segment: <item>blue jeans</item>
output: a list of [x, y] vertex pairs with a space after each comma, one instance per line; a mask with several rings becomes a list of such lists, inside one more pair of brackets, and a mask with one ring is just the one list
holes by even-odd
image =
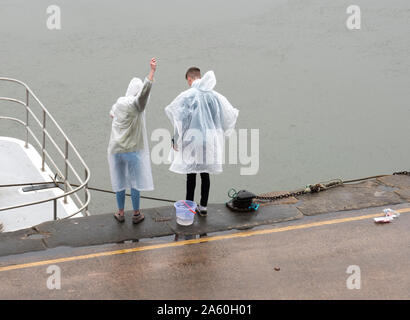
[[[140, 208], [140, 191], [139, 191], [135, 189], [131, 188], [131, 197], [133, 209], [134, 211], [138, 211]], [[126, 191], [124, 190], [122, 191], [116, 192], [116, 198], [119, 211], [120, 210], [124, 210], [125, 204], [125, 197]]]

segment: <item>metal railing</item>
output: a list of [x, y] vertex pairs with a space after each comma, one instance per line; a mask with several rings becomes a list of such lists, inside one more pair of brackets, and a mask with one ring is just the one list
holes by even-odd
[[[6, 207], [0, 208], [0, 212], [49, 202], [53, 202], [53, 216], [54, 220], [58, 220], [57, 207], [57, 200], [63, 198], [64, 203], [68, 203], [67, 199], [68, 195], [72, 199], [79, 209], [63, 218], [69, 218], [78, 214], [89, 215], [88, 208], [90, 201], [90, 193], [88, 188], [88, 184], [90, 177], [90, 170], [72, 143], [55, 120], [30, 88], [24, 83], [15, 79], [0, 77], [0, 82], [9, 82], [17, 84], [21, 86], [25, 89], [25, 101], [6, 97], [0, 97], [0, 101], [6, 101], [16, 103], [25, 107], [26, 111], [25, 121], [17, 118], [11, 117], [0, 116], [0, 120], [7, 120], [16, 122], [25, 127], [25, 147], [29, 148], [29, 138], [30, 136], [41, 150], [41, 170], [45, 172], [45, 165], [50, 163], [61, 180], [57, 184], [64, 184], [64, 193], [61, 195], [42, 200]], [[50, 141], [64, 162], [64, 168], [60, 169], [52, 158], [47, 149], [46, 138]], [[49, 120], [54, 125], [58, 133], [64, 140], [64, 151], [60, 148], [47, 129], [46, 125], [50, 123]], [[80, 163], [85, 177], [81, 178], [79, 174], [70, 161], [71, 151]], [[30, 103], [32, 98], [38, 105], [43, 116], [40, 121], [33, 111]], [[34, 133], [29, 123], [32, 118], [42, 132], [40, 140]], [[79, 183], [74, 189], [68, 179], [69, 168]], [[84, 192], [84, 201], [80, 198], [79, 193], [82, 189]]]

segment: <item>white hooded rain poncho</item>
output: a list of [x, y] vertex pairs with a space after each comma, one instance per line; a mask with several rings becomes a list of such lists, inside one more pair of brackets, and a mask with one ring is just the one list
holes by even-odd
[[213, 90], [216, 84], [216, 79], [213, 71], [209, 71], [200, 79], [195, 80], [192, 84], [190, 89], [183, 92], [169, 105], [164, 109], [167, 115], [174, 127], [174, 143], [179, 151], [171, 150], [169, 158], [171, 162], [170, 170], [176, 173], [182, 174], [207, 172], [213, 174], [221, 173], [224, 154], [224, 148], [225, 136], [229, 136], [232, 132], [235, 126], [239, 111], [231, 105], [227, 99], [222, 95]]
[[132, 188], [141, 191], [148, 191], [154, 189], [151, 169], [149, 148], [146, 130], [145, 117], [145, 108], [148, 102], [152, 83], [147, 77], [143, 83], [139, 78], [133, 78], [129, 85], [125, 96], [118, 99], [111, 109], [110, 114], [113, 119], [112, 126], [111, 135], [108, 148], [108, 160], [113, 191], [116, 192]]

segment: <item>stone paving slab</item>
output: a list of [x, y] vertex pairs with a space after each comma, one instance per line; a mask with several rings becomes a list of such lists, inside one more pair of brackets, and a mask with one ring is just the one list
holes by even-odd
[[[410, 200], [409, 193], [410, 189], [400, 189], [393, 184], [387, 185], [377, 180], [371, 180], [353, 184], [347, 184], [317, 193], [303, 195], [298, 197], [300, 203], [296, 206], [303, 214], [308, 216], [330, 212], [335, 212], [349, 210], [355, 210], [373, 207], [378, 207], [402, 203]], [[405, 182], [401, 181], [403, 186]]]
[[41, 238], [32, 237], [33, 234], [38, 236], [38, 232], [32, 228], [17, 231], [4, 233], [0, 233], [0, 256], [3, 256], [28, 252], [44, 250], [47, 248]]

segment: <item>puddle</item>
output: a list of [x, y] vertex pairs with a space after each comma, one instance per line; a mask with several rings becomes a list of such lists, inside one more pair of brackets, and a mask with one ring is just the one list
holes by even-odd
[[34, 233], [36, 234], [32, 234], [24, 235], [26, 236], [22, 239], [44, 239], [49, 237], [49, 235], [48, 234], [44, 234]]

